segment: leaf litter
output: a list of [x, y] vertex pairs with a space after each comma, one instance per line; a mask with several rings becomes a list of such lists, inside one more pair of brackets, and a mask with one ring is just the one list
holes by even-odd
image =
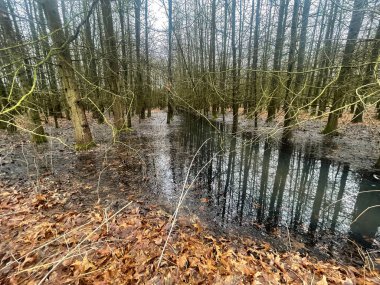
[[[28, 178], [23, 178], [25, 163], [17, 156], [12, 159], [20, 163], [19, 167], [6, 168], [0, 182], [0, 284], [228, 284], [380, 284], [379, 274], [374, 264], [380, 264], [378, 259], [370, 260], [362, 265], [344, 265], [338, 260], [321, 261], [305, 253], [301, 254], [294, 250], [282, 253], [258, 237], [249, 238], [215, 235], [199, 219], [184, 215], [179, 217], [159, 268], [158, 262], [172, 222], [171, 212], [154, 205], [157, 196], [151, 188], [149, 194], [152, 198], [143, 203], [136, 200], [136, 192], [148, 185], [148, 181], [141, 179], [142, 166], [139, 160], [131, 160], [131, 153], [118, 152], [117, 156], [111, 151], [106, 164], [102, 162], [104, 145], [100, 145], [96, 151], [81, 156], [56, 148], [62, 156], [54, 165], [54, 171], [47, 176], [42, 170], [39, 175], [33, 175], [32, 167], [28, 168]], [[108, 179], [102, 179], [100, 195], [102, 205], [94, 204], [98, 197], [99, 179], [98, 172]], [[134, 194], [124, 201], [127, 187]], [[209, 202], [205, 198], [199, 201], [203, 204]], [[126, 180], [127, 186], [120, 182]], [[26, 166], [32, 163], [32, 158]]]
[[280, 253], [264, 242], [256, 242], [252, 239], [236, 237], [232, 238], [216, 237], [205, 228], [198, 219], [190, 222], [184, 222], [185, 216], [179, 219], [171, 236], [161, 264], [158, 269], [158, 261], [172, 221], [171, 214], [154, 205], [147, 205], [140, 202], [130, 202], [116, 208], [97, 205], [91, 208], [84, 209], [61, 207], [71, 194], [54, 192], [41, 193], [10, 190], [1, 191], [0, 212], [0, 284], [7, 284], [199, 284], [346, 284], [380, 284], [379, 272], [372, 268], [341, 265], [333, 261], [319, 261], [309, 256], [304, 256], [294, 251]]

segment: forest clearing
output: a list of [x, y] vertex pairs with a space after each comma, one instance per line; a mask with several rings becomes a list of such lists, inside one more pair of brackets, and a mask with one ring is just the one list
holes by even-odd
[[380, 1], [373, 0], [88, 0], [0, 0], [0, 284], [345, 284], [380, 284], [380, 83], [379, 79], [380, 37]]

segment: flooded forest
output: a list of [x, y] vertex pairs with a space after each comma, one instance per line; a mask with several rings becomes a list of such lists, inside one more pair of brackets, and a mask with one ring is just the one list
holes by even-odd
[[272, 284], [380, 284], [380, 0], [0, 0], [0, 284]]

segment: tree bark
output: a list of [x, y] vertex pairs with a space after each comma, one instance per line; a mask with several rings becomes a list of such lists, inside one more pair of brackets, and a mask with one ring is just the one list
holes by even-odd
[[[22, 96], [26, 96], [31, 90], [32, 92], [29, 96], [33, 96], [33, 81], [32, 75], [30, 70], [28, 70], [26, 66], [28, 62], [27, 61], [28, 54], [26, 50], [21, 46], [16, 47], [17, 42], [21, 40], [21, 35], [18, 29], [18, 26], [16, 25], [16, 29], [14, 30], [8, 11], [6, 4], [4, 0], [0, 0], [0, 25], [2, 26], [5, 38], [9, 46], [16, 46], [15, 48], [10, 51], [10, 57], [12, 61], [16, 62], [20, 62], [21, 66], [17, 72], [17, 76], [20, 81], [22, 92]], [[45, 135], [44, 129], [41, 122], [38, 110], [35, 108], [37, 107], [35, 99], [33, 97], [29, 99], [30, 104], [27, 104], [28, 111], [27, 112], [29, 119], [30, 125], [28, 128], [31, 134], [31, 140], [36, 143], [43, 143], [48, 141]], [[4, 60], [8, 61], [9, 57]]]
[[281, 54], [283, 49], [284, 39], [284, 20], [286, 20], [285, 14], [287, 9], [287, 4], [286, 0], [280, 0], [280, 7], [277, 26], [275, 48], [274, 52], [273, 67], [273, 72], [270, 91], [270, 100], [267, 111], [267, 121], [270, 122], [274, 119], [276, 112], [276, 108], [278, 99], [277, 98], [277, 93], [278, 95], [277, 89], [279, 85], [278, 73], [281, 67]]
[[[253, 107], [254, 125], [256, 129], [258, 126], [258, 115], [259, 111], [258, 100], [258, 71], [257, 73], [258, 65], [258, 61], [259, 41], [260, 19], [260, 0], [256, 0], [256, 14], [255, 21], [254, 42], [253, 50], [252, 65], [253, 72], [252, 81], [253, 103]], [[253, 0], [252, 3], [253, 5]]]
[[[380, 23], [377, 28], [376, 34], [374, 40], [374, 44], [372, 50], [370, 59], [370, 63], [367, 66], [365, 73], [365, 77], [363, 81], [364, 90], [367, 89], [366, 87], [371, 81], [374, 75], [375, 69], [379, 55], [380, 51]], [[352, 122], [354, 123], [358, 123], [363, 122], [364, 104], [365, 99], [361, 99], [359, 98], [355, 112], [353, 119], [352, 117]]]
[[145, 18], [144, 16], [145, 22], [145, 55], [146, 75], [146, 90], [145, 99], [147, 111], [147, 118], [151, 117], [151, 107], [152, 101], [151, 103], [152, 97], [151, 99], [152, 94], [151, 85], [151, 72], [149, 56], [149, 37], [148, 16], [148, 0], [146, 0], [145, 3]]
[[292, 134], [292, 126], [294, 119], [295, 113], [293, 109], [293, 101], [294, 97], [290, 92], [292, 81], [292, 72], [294, 68], [295, 54], [296, 49], [297, 45], [297, 34], [298, 16], [298, 12], [300, 1], [296, 0], [294, 2], [292, 18], [291, 31], [291, 37], [290, 42], [288, 62], [287, 73], [287, 78], [285, 95], [284, 104], [284, 113], [285, 111], [284, 124], [283, 129], [282, 142], [286, 144], [290, 143], [291, 138]]
[[227, 36], [228, 14], [228, 0], [224, 0], [224, 17], [223, 34], [222, 55], [220, 71], [221, 71], [220, 84], [220, 88], [222, 92], [222, 101], [221, 112], [223, 115], [223, 122], [225, 118], [225, 111], [226, 105], [225, 103], [227, 90], [226, 89], [226, 84], [227, 56]]
[[141, 63], [140, 45], [141, 43], [141, 0], [134, 0], [135, 22], [135, 30], [136, 52], [136, 67], [135, 88], [135, 92], [137, 99], [137, 107], [138, 105], [137, 112], [139, 115], [140, 119], [145, 119], [145, 100], [143, 90], [142, 72]]
[[58, 10], [57, 0], [42, 0], [41, 2], [46, 18], [48, 26], [51, 32], [51, 35], [54, 46], [58, 51], [56, 61], [57, 59], [58, 70], [68, 105], [70, 109], [72, 121], [74, 129], [76, 148], [78, 150], [85, 150], [95, 145], [93, 141], [90, 128], [87, 119], [75, 77], [75, 72], [72, 66], [72, 62], [70, 52], [68, 48], [68, 45], [65, 40], [65, 36], [63, 32], [62, 25]]
[[[131, 82], [130, 78], [132, 78], [132, 48], [130, 44], [131, 38], [129, 24], [129, 9], [127, 4], [126, 11], [124, 10], [125, 6], [125, 0], [118, 0], [119, 10], [119, 16], [121, 33], [122, 43], [121, 41], [122, 61], [121, 59], [123, 82], [124, 90], [127, 92], [131, 87]], [[127, 96], [127, 104], [126, 108], [127, 116], [127, 127], [132, 128], [131, 115], [133, 107], [133, 99], [130, 98], [130, 96]], [[125, 14], [127, 14], [127, 30], [126, 32], [125, 25]], [[129, 58], [127, 58], [127, 45], [129, 49]]]
[[120, 94], [119, 85], [119, 68], [117, 48], [116, 41], [116, 36], [114, 32], [111, 5], [111, 0], [101, 0], [102, 15], [104, 27], [106, 52], [107, 52], [108, 63], [106, 72], [108, 75], [108, 80], [109, 89], [113, 94], [114, 99], [112, 107], [113, 109], [115, 133], [116, 137], [120, 133], [126, 131], [126, 127], [124, 117], [124, 97]]
[[251, 12], [249, 24], [249, 33], [247, 61], [246, 81], [245, 84], [245, 94], [243, 103], [244, 107], [244, 113], [249, 117], [251, 116], [250, 112], [250, 108], [252, 104], [251, 98], [250, 97], [253, 86], [252, 82], [250, 82], [250, 78], [253, 72], [254, 71], [248, 70], [251, 68], [252, 50], [253, 27], [254, 15], [254, 0], [252, 0], [251, 5]]
[[375, 165], [375, 168], [380, 169], [380, 155]]
[[216, 36], [216, 0], [212, 0], [211, 13], [211, 25], [210, 38], [209, 59], [209, 70], [210, 76], [209, 74], [210, 81], [209, 86], [209, 90], [211, 90], [212, 112], [213, 116], [216, 117], [217, 113], [217, 106], [216, 99], [214, 95], [214, 91], [213, 91], [215, 83], [215, 70], [216, 66], [215, 62], [215, 58], [216, 50], [215, 52]]
[[235, 36], [236, 38], [236, 0], [232, 0], [231, 11], [231, 37], [232, 59], [232, 109], [233, 115], [232, 134], [236, 134], [238, 126], [238, 105], [237, 101], [239, 94], [239, 81], [237, 71], [237, 58], [236, 41]]
[[173, 116], [174, 112], [173, 105], [172, 96], [170, 93], [173, 87], [172, 63], [172, 34], [173, 30], [172, 15], [172, 0], [168, 0], [168, 22], [169, 20], [168, 27], [168, 44], [169, 48], [168, 55], [168, 90], [168, 103], [167, 120], [167, 124], [170, 124], [170, 122]]
[[362, 23], [364, 16], [364, 11], [365, 1], [361, 0], [355, 0], [354, 4], [346, 43], [341, 64], [341, 67], [338, 78], [336, 82], [337, 90], [334, 90], [334, 96], [332, 106], [329, 114], [328, 121], [325, 128], [322, 133], [325, 134], [331, 134], [335, 133], [338, 127], [338, 123], [339, 115], [341, 112], [340, 108], [342, 107], [344, 100], [343, 91], [341, 86], [345, 84], [349, 74], [351, 68], [351, 64], [353, 59], [353, 55], [355, 48], [358, 36]]
[[[91, 25], [89, 21], [86, 21], [84, 28], [84, 32], [86, 47], [86, 51], [84, 57], [86, 59], [85, 68], [88, 79], [94, 86], [91, 87], [94, 91], [93, 95], [95, 106], [91, 104], [91, 109], [94, 117], [100, 125], [104, 122], [104, 108], [101, 96], [98, 85], [100, 84], [98, 73], [98, 68], [96, 60], [97, 60], [95, 53], [96, 53], [91, 30]], [[83, 1], [84, 10], [87, 15], [88, 12], [88, 0]]]
[[[309, 16], [311, 3], [311, 0], [306, 0], [303, 4], [301, 24], [301, 30], [300, 35], [298, 55], [297, 62], [297, 72], [295, 80], [295, 90], [294, 92], [296, 97], [294, 101], [297, 106], [297, 102], [299, 102], [302, 97], [302, 93], [304, 81], [305, 76], [303, 72], [305, 69], [305, 57], [307, 36], [307, 32], [309, 20]], [[294, 116], [294, 120], [296, 119]], [[314, 30], [315, 32], [315, 27]], [[314, 37], [313, 40], [314, 42]]]

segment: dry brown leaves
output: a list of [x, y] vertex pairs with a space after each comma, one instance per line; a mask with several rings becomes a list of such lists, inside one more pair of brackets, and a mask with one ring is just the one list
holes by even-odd
[[319, 284], [374, 284], [380, 280], [377, 272], [351, 267], [342, 267], [337, 264], [311, 260], [294, 252], [281, 254], [274, 252], [268, 244], [257, 244], [251, 240], [237, 238], [233, 240], [215, 237], [206, 233], [199, 223], [188, 224], [179, 223], [171, 237], [160, 268], [156, 268], [170, 225], [170, 215], [155, 207], [139, 207], [136, 202], [113, 217], [118, 209], [103, 208], [97, 205], [90, 211], [55, 209], [64, 201], [64, 197], [57, 193], [38, 194], [34, 193], [26, 194], [2, 191], [0, 195], [0, 239], [0, 284], [38, 284], [43, 280], [42, 284]]

